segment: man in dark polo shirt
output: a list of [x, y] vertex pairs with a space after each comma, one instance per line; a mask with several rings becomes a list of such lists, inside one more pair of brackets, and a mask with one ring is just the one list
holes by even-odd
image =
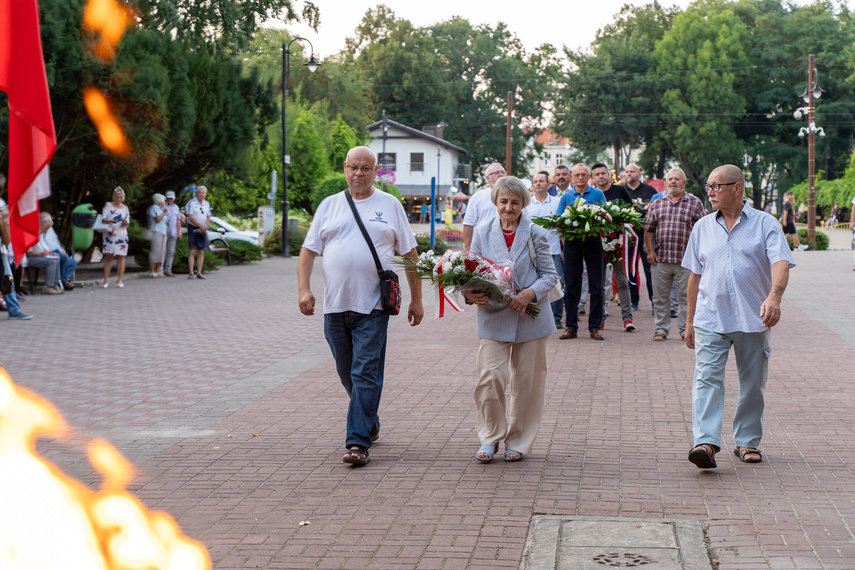
[[[658, 191], [654, 187], [648, 184], [641, 182], [641, 172], [639, 167], [634, 164], [629, 164], [624, 171], [624, 184], [632, 200], [640, 199], [647, 205]], [[642, 246], [644, 242], [644, 229], [637, 232], [639, 239], [639, 249], [643, 268], [645, 273], [648, 296], [651, 302], [653, 297], [651, 273], [651, 267]], [[639, 287], [638, 274], [630, 276], [630, 287], [631, 307], [634, 311], [638, 308], [639, 300]]]
[[[618, 200], [628, 203], [632, 200], [627, 190], [622, 185], [613, 184], [611, 172], [604, 163], [596, 163], [592, 169], [592, 180], [595, 186], [604, 193], [606, 200], [610, 202]], [[625, 332], [631, 332], [635, 330], [632, 318], [630, 295], [628, 280], [625, 274], [623, 263], [613, 264], [613, 270], [618, 289], [623, 324]], [[610, 295], [611, 287], [611, 277], [607, 278], [607, 272], [604, 264], [603, 273], [603, 285], [607, 292], [604, 292], [604, 317], [606, 314], [606, 309]]]

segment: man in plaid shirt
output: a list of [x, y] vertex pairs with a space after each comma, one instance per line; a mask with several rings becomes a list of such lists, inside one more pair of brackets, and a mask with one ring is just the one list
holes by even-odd
[[675, 282], [679, 293], [679, 312], [678, 323], [681, 339], [685, 336], [686, 325], [688, 272], [681, 264], [693, 226], [699, 220], [706, 214], [701, 201], [693, 195], [685, 192], [686, 180], [684, 172], [677, 167], [667, 173], [665, 178], [666, 196], [650, 203], [645, 219], [644, 249], [652, 269], [654, 315], [655, 324], [654, 341], [665, 341], [670, 330], [670, 292]]

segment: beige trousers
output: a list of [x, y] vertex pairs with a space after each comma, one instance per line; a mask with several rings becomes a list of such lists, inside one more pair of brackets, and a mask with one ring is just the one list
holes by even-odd
[[546, 372], [546, 348], [549, 336], [540, 339], [521, 343], [510, 343], [485, 339], [481, 340], [476, 362], [478, 381], [474, 391], [474, 397], [478, 412], [478, 435], [482, 445], [495, 444], [505, 440], [505, 448], [525, 454], [529, 453], [540, 425], [544, 400]]

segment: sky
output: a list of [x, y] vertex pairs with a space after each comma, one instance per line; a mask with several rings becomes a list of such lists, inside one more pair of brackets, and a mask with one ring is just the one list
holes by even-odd
[[[511, 32], [516, 33], [528, 52], [544, 43], [550, 43], [560, 50], [565, 45], [571, 49], [586, 48], [595, 38], [597, 31], [611, 22], [624, 4], [641, 5], [649, 4], [653, 0], [567, 0], [556, 2], [537, 1], [528, 3], [517, 0], [430, 0], [424, 1], [404, 0], [314, 0], [322, 15], [318, 33], [305, 24], [291, 24], [286, 27], [292, 33], [309, 39], [321, 60], [343, 49], [346, 38], [354, 35], [354, 31], [368, 9], [382, 3], [391, 8], [398, 17], [410, 20], [414, 26], [420, 27], [447, 20], [456, 15], [466, 19], [474, 25], [485, 23], [493, 25], [500, 21], [506, 23]], [[675, 5], [682, 9], [691, 4], [689, 0], [659, 0], [663, 6]], [[796, 0], [796, 4], [808, 4], [808, 0]], [[855, 0], [847, 0], [847, 4], [852, 8]], [[297, 6], [301, 8], [302, 2], [298, 0]]]

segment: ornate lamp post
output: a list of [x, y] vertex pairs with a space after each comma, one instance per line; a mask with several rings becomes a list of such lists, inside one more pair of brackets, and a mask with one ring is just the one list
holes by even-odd
[[794, 116], [798, 121], [807, 113], [808, 126], [800, 128], [798, 135], [801, 139], [808, 135], [808, 169], [809, 185], [808, 208], [808, 223], [807, 240], [811, 247], [815, 247], [816, 202], [815, 193], [815, 135], [825, 136], [823, 129], [815, 125], [815, 100], [820, 98], [824, 90], [818, 85], [818, 73], [815, 67], [815, 61], [814, 54], [810, 54], [807, 85], [802, 97], [807, 106], [799, 108], [794, 112]]
[[307, 38], [298, 37], [291, 40], [288, 44], [282, 43], [283, 60], [282, 69], [282, 136], [283, 140], [282, 145], [283, 177], [283, 195], [282, 208], [283, 212], [282, 233], [282, 255], [285, 257], [290, 257], [288, 242], [288, 209], [287, 178], [287, 166], [290, 160], [287, 154], [286, 111], [286, 105], [287, 97], [286, 92], [287, 78], [290, 73], [290, 47], [295, 41], [299, 40], [307, 42], [311, 48], [310, 60], [302, 65], [313, 73], [322, 65], [315, 59], [311, 42]]

